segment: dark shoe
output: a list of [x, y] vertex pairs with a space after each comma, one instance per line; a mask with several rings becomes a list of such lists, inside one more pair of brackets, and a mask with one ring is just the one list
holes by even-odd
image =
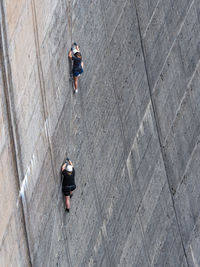
[[65, 212], [66, 211], [69, 213], [70, 210], [67, 208], [65, 208]]

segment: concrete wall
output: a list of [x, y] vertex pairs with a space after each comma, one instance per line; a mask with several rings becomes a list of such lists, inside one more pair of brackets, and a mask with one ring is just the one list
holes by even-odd
[[[1, 205], [0, 216], [0, 266], [100, 266], [104, 267], [113, 266], [200, 266], [200, 228], [199, 217], [200, 183], [199, 179], [200, 133], [200, 60], [200, 2], [196, 0], [171, 1], [167, 0], [103, 0], [99, 1], [95, 0], [43, 0], [2, 0], [0, 14], [1, 22], [0, 57], [1, 61], [0, 84], [1, 91], [0, 114], [0, 179], [1, 183], [0, 194]], [[70, 214], [65, 213], [61, 190], [60, 167], [66, 154], [75, 163], [77, 188], [72, 200]], [[73, 41], [77, 41], [80, 45], [85, 64], [85, 71], [79, 82], [79, 94], [74, 96], [69, 77], [70, 67], [67, 54]]]

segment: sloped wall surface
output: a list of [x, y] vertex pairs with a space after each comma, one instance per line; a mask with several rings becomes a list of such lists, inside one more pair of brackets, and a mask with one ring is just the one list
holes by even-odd
[[[74, 267], [85, 266], [118, 267], [172, 266], [177, 267], [200, 266], [200, 176], [200, 63], [200, 0], [194, 0], [83, 0], [1, 0], [0, 5], [0, 60], [1, 64], [0, 77], [0, 218], [0, 266], [29, 266], [40, 267], [53, 266]], [[71, 209], [69, 214], [65, 212], [61, 186], [60, 167], [66, 155], [71, 158], [75, 166], [77, 188], [71, 201]], [[84, 73], [79, 80], [79, 92], [74, 96], [72, 84], [69, 80], [70, 64], [67, 53], [75, 40], [80, 46], [85, 65]]]

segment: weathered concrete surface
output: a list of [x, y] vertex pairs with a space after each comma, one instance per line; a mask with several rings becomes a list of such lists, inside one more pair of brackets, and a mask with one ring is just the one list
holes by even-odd
[[[1, 70], [0, 75], [1, 100], [0, 105], [0, 198], [1, 202], [0, 215], [0, 266], [100, 266], [104, 267], [125, 266], [200, 266], [200, 261], [200, 212], [199, 208], [200, 190], [199, 172], [200, 142], [200, 45], [199, 41], [200, 27], [200, 2], [196, 0], [171, 1], [167, 0], [134, 0], [119, 1], [75, 0], [71, 1], [3, 0], [0, 5], [1, 32], [0, 49]], [[71, 205], [70, 215], [65, 213], [61, 190], [60, 167], [66, 153], [75, 164], [77, 187]], [[84, 75], [80, 78], [78, 95], [74, 96], [69, 79], [69, 65], [67, 54], [73, 40], [79, 42], [85, 62]]]

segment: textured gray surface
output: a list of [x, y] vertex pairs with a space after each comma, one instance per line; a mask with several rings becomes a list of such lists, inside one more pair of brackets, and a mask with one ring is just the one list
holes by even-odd
[[[200, 45], [199, 41], [200, 25], [200, 0], [136, 0], [116, 1], [78, 0], [68, 1], [60, 0], [52, 1], [26, 0], [13, 1], [3, 0], [1, 4], [0, 53], [1, 64], [0, 79], [1, 96], [0, 109], [0, 180], [1, 184], [0, 233], [0, 266], [61, 266], [65, 267], [94, 266], [108, 267], [123, 266], [129, 267], [162, 266], [199, 266], [200, 232], [199, 213], [200, 187], [199, 175], [200, 139]], [[77, 188], [71, 202], [70, 214], [65, 213], [61, 190], [60, 165], [67, 154], [75, 164]], [[80, 45], [85, 64], [84, 73], [79, 81], [79, 93], [74, 96], [69, 78], [70, 67], [67, 54], [73, 41], [77, 41]]]

